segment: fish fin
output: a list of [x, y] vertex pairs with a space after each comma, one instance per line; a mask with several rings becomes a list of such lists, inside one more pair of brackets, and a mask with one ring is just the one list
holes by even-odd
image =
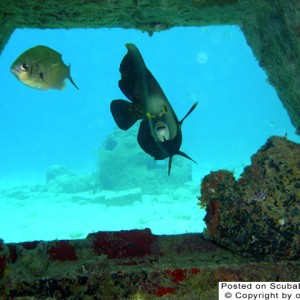
[[196, 107], [198, 104], [198, 102], [194, 103], [193, 105], [184, 117], [179, 123], [181, 125], [185, 119], [189, 116]]
[[159, 84], [155, 78], [152, 74], [147, 68], [143, 59], [137, 47], [133, 44], [125, 44], [128, 51], [124, 57], [120, 65], [121, 80], [119, 80], [119, 87], [126, 97], [136, 104], [142, 104], [146, 99], [146, 95], [155, 97], [157, 95], [161, 96], [162, 95], [165, 97], [164, 93]]
[[61, 84], [55, 85], [57, 86], [53, 87], [59, 90], [63, 90], [66, 86], [66, 83], [63, 81], [62, 80]]
[[69, 79], [70, 81], [74, 86], [78, 91], [79, 89], [77, 85], [76, 85], [71, 76], [69, 76]]
[[130, 102], [124, 100], [118, 99], [112, 101], [110, 107], [111, 112], [114, 119], [119, 128], [123, 130], [128, 130], [140, 117], [139, 110], [137, 106]]
[[178, 151], [176, 154], [184, 157], [192, 161], [197, 164], [197, 162], [193, 160], [193, 159], [183, 152], [182, 151]]
[[146, 85], [146, 75], [147, 69], [140, 53], [136, 46], [133, 44], [126, 44], [128, 51], [122, 60], [120, 66], [121, 79], [119, 81], [118, 85], [121, 90], [128, 99], [137, 104], [142, 103], [145, 97]]
[[161, 150], [157, 145], [154, 140], [151, 134], [151, 129], [150, 131], [149, 123], [145, 120], [143, 120], [140, 124], [137, 139], [140, 146], [143, 150], [145, 152], [151, 156], [156, 160], [161, 160], [167, 158], [168, 156], [163, 152]]
[[70, 74], [71, 65], [70, 64], [68, 68], [69, 68], [68, 80], [69, 79], [72, 84], [73, 84], [75, 88], [79, 90], [78, 86], [76, 85], [72, 78]]
[[168, 177], [170, 175], [171, 167], [173, 156], [171, 156], [169, 157], [168, 168]]
[[[197, 162], [193, 160], [193, 159], [183, 152], [182, 151], [178, 151], [176, 154], [184, 157], [192, 161], [197, 164]], [[171, 167], [173, 156], [171, 156], [169, 157], [168, 170], [168, 175], [170, 175]]]

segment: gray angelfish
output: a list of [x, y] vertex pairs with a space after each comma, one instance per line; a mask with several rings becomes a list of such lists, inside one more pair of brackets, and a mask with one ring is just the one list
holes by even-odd
[[180, 150], [182, 142], [182, 134], [181, 127], [183, 122], [194, 109], [197, 105], [197, 102], [193, 105], [181, 121], [179, 121], [172, 107], [155, 78], [147, 68], [141, 55], [137, 47], [133, 44], [126, 44], [128, 51], [121, 63], [120, 68], [121, 78], [119, 82], [119, 87], [124, 94], [131, 102], [123, 100], [113, 100], [110, 107], [113, 117], [119, 128], [127, 131], [137, 120], [141, 119], [137, 140], [142, 149], [156, 160], [162, 160], [169, 157], [168, 174], [170, 174], [173, 155], [180, 155], [195, 162], [186, 154]]

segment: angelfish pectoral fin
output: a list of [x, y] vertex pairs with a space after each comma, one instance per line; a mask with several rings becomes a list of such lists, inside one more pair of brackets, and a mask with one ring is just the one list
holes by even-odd
[[[193, 160], [193, 159], [183, 152], [182, 151], [178, 151], [176, 154], [184, 157], [192, 161], [197, 164], [197, 162]], [[169, 157], [168, 170], [168, 175], [170, 175], [171, 167], [173, 156], [171, 156]]]
[[181, 125], [185, 119], [189, 116], [196, 107], [198, 104], [198, 102], [194, 103], [193, 105], [184, 117], [179, 123]]
[[114, 119], [119, 128], [123, 130], [128, 130], [140, 117], [133, 103], [125, 100], [119, 99], [112, 101], [110, 107], [111, 112]]
[[181, 151], [177, 151], [179, 152], [175, 153], [186, 158], [192, 161], [197, 164], [197, 162], [193, 160], [193, 159], [183, 152]]

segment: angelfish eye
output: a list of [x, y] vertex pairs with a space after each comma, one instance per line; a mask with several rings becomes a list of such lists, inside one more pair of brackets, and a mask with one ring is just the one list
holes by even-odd
[[27, 71], [29, 66], [27, 65], [29, 64], [24, 63], [23, 65], [22, 63], [20, 67], [21, 71]]

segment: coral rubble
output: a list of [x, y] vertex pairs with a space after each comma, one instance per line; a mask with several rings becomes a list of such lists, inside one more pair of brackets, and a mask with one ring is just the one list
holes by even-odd
[[49, 167], [47, 171], [46, 178], [46, 189], [53, 192], [62, 193], [76, 193], [95, 190], [96, 186], [94, 180], [94, 175], [78, 175], [73, 172], [66, 167], [61, 165], [54, 165]]

